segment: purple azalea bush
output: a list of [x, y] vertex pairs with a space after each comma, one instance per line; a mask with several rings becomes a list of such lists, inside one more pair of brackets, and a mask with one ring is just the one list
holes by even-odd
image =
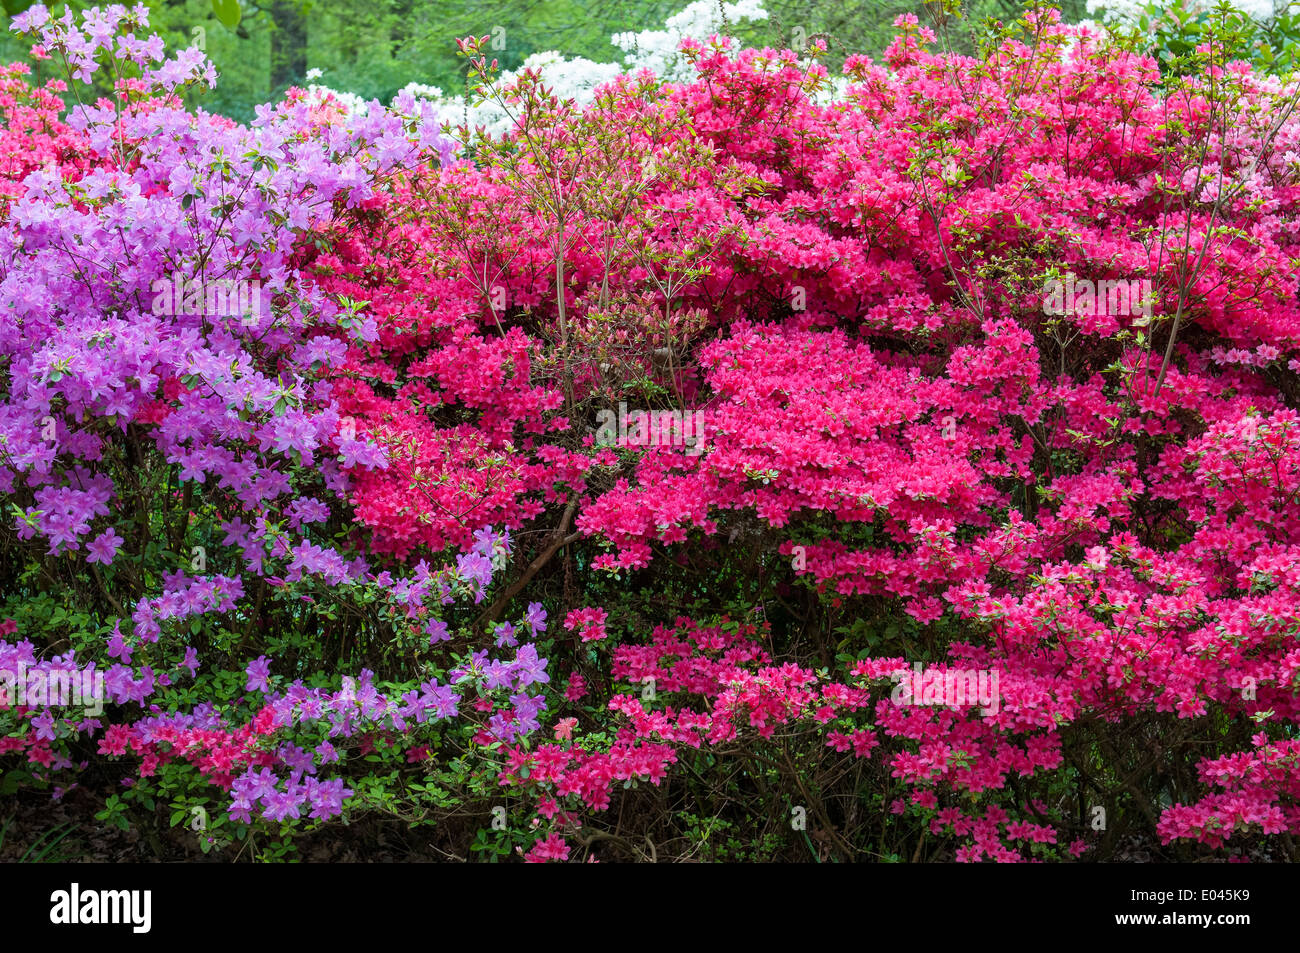
[[[8, 603], [0, 608], [0, 755], [24, 763], [26, 781], [63, 797], [89, 765], [119, 772], [124, 795], [112, 798], [100, 817], [125, 828], [140, 809], [169, 801], [174, 825], [203, 815], [204, 850], [245, 837], [256, 824], [272, 830], [338, 816], [357, 788], [347, 763], [378, 752], [401, 762], [460, 731], [461, 743], [492, 746], [535, 729], [548, 672], [533, 641], [546, 627], [536, 612], [496, 640], [504, 655], [469, 644], [456, 620], [483, 600], [498, 563], [510, 553], [509, 535], [483, 528], [473, 548], [445, 567], [379, 565], [352, 527], [348, 493], [352, 472], [386, 466], [386, 450], [342, 419], [325, 372], [341, 363], [349, 342], [370, 342], [376, 333], [364, 303], [325, 295], [313, 280], [314, 256], [397, 180], [451, 162], [454, 148], [427, 103], [407, 97], [358, 117], [293, 92], [245, 126], [185, 105], [184, 98], [216, 78], [200, 51], [187, 48], [168, 59], [143, 7], [109, 6], [55, 19], [39, 4], [13, 20], [15, 29], [32, 37], [34, 56], [65, 62], [75, 85], [111, 74], [115, 96], [69, 108], [61, 156], [13, 181], [0, 229], [0, 487], [10, 503], [1, 543]], [[70, 679], [89, 672], [84, 707], [32, 704], [25, 690]], [[351, 663], [373, 659], [381, 674], [341, 675]]]

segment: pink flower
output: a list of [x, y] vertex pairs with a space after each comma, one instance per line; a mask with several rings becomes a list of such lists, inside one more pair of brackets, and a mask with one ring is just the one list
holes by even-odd
[[544, 863], [552, 860], [561, 861], [568, 859], [570, 851], [568, 845], [560, 835], [552, 833], [543, 839], [538, 840], [525, 856], [525, 863]]
[[580, 609], [571, 610], [566, 616], [563, 626], [566, 630], [577, 630], [581, 636], [582, 642], [598, 641], [603, 640], [606, 636], [605, 624], [607, 615], [604, 609], [587, 607]]

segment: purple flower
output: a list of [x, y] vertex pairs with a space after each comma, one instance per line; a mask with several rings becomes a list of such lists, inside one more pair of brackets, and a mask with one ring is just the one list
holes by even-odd
[[132, 648], [125, 643], [120, 628], [120, 620], [115, 623], [113, 632], [107, 643], [107, 649], [109, 657], [121, 659], [125, 663], [130, 663], [133, 652]]
[[457, 574], [462, 581], [475, 585], [476, 601], [481, 601], [483, 591], [491, 581], [492, 571], [491, 559], [478, 553], [468, 553], [457, 556]]
[[497, 626], [496, 633], [495, 645], [500, 648], [518, 646], [518, 641], [514, 636], [514, 626], [508, 621]]
[[426, 624], [425, 631], [430, 637], [430, 644], [431, 646], [439, 642], [450, 640], [447, 624], [443, 621], [438, 619], [432, 619]]
[[111, 563], [124, 539], [116, 534], [115, 530], [111, 527], [86, 546], [90, 553], [87, 557], [87, 563], [99, 562], [107, 565]]
[[36, 740], [54, 741], [56, 737], [54, 730], [54, 719], [52, 714], [48, 711], [43, 711], [39, 714], [31, 719], [32, 726], [36, 728], [35, 736]]
[[508, 687], [514, 674], [512, 666], [497, 660], [493, 660], [484, 667], [483, 674], [485, 687], [489, 689]]
[[493, 547], [497, 537], [490, 526], [479, 529], [473, 533], [475, 542], [472, 548], [472, 552], [491, 557], [493, 551]]
[[264, 800], [276, 791], [277, 777], [271, 769], [263, 768], [256, 773], [250, 768], [245, 773], [244, 777], [248, 779], [248, 792], [251, 798]]
[[261, 656], [256, 660], [250, 663], [246, 669], [247, 680], [245, 690], [251, 691], [269, 692], [270, 688], [268, 679], [270, 673], [269, 662], [265, 656]]
[[531, 721], [535, 724], [536, 716], [547, 707], [545, 699], [540, 695], [531, 696], [520, 693], [511, 696], [510, 699], [521, 721]]
[[333, 745], [328, 741], [322, 741], [315, 749], [316, 754], [319, 756], [321, 764], [333, 763], [339, 761], [339, 755]]
[[507, 712], [499, 712], [490, 717], [487, 727], [488, 732], [493, 736], [505, 742], [512, 741], [516, 735], [517, 730]]
[[549, 682], [549, 676], [546, 672], [547, 660], [538, 658], [535, 646], [530, 643], [523, 646], [518, 651], [514, 666], [518, 689], [523, 688], [530, 684]]
[[293, 793], [276, 791], [268, 796], [263, 800], [265, 805], [262, 816], [268, 820], [277, 821], [282, 821], [286, 819], [296, 819], [300, 817], [299, 808], [302, 800]]
[[312, 753], [292, 744], [287, 743], [281, 747], [277, 753], [282, 762], [292, 770], [312, 774], [316, 770]]
[[435, 679], [421, 685], [423, 692], [421, 701], [439, 720], [454, 717], [457, 713], [460, 699], [451, 686], [440, 686]]
[[341, 814], [344, 800], [352, 795], [354, 791], [344, 786], [342, 779], [332, 779], [328, 781], [319, 781], [310, 777], [306, 784], [307, 797], [312, 807], [309, 817], [326, 819]]

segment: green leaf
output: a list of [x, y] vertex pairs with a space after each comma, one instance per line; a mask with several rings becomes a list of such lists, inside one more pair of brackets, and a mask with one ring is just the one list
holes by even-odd
[[238, 0], [212, 0], [213, 10], [218, 20], [226, 27], [233, 30], [240, 23], [242, 12]]

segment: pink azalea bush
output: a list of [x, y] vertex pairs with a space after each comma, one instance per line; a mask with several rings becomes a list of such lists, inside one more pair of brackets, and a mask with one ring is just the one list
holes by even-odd
[[[521, 570], [530, 579], [579, 566], [673, 593], [674, 563], [760, 575], [765, 599], [797, 601], [780, 623], [744, 628], [707, 649], [653, 624], [654, 598], [618, 626], [604, 654], [577, 654], [606, 684], [615, 740], [516, 748], [501, 780], [581, 839], [579, 809], [609, 809], [613, 781], [665, 783], [665, 773], [691, 750], [721, 746], [759, 774], [778, 732], [870, 764], [880, 809], [945, 839], [958, 859], [1074, 856], [1118, 839], [1089, 824], [1096, 806], [1168, 841], [1187, 838], [1218, 847], [1233, 828], [1253, 844], [1298, 822], [1283, 750], [1269, 747], [1295, 724], [1290, 567], [1297, 333], [1292, 88], [1205, 52], [1215, 82], [1162, 80], [1151, 58], [1039, 14], [977, 62], [932, 53], [913, 19], [881, 62], [848, 63], [844, 98], [825, 102], [823, 73], [788, 52], [693, 47], [699, 80], [675, 86], [644, 76], [610, 84], [589, 108], [565, 106], [528, 78], [503, 95], [516, 112], [515, 153], [479, 142], [473, 161], [444, 169], [388, 245], [354, 240], [353, 258], [328, 261], [332, 288], [375, 299], [380, 342], [357, 347], [341, 370], [350, 408], [380, 443], [410, 454], [399, 467], [368, 472], [357, 488], [376, 536], [401, 548], [455, 544], [451, 514], [467, 507], [544, 531]], [[591, 437], [598, 412], [620, 401], [701, 411], [707, 429], [703, 454], [676, 446], [602, 446]], [[891, 696], [915, 664], [998, 676], [998, 705], [901, 705]], [[1044, 290], [1054, 280], [1142, 280], [1126, 307], [1051, 308]], [[1211, 775], [1193, 741], [1213, 723], [1221, 751], [1255, 751], [1269, 769]], [[796, 763], [776, 771], [800, 802], [819, 799]], [[848, 823], [827, 793], [816, 808], [825, 827]], [[848, 634], [838, 645], [807, 645], [808, 626]], [[582, 702], [593, 738], [609, 736], [609, 719]], [[590, 608], [571, 610], [564, 623], [587, 641]], [[837, 831], [831, 851], [853, 855], [863, 847]], [[1232, 797], [1201, 794], [1208, 777], [1230, 786]]]

